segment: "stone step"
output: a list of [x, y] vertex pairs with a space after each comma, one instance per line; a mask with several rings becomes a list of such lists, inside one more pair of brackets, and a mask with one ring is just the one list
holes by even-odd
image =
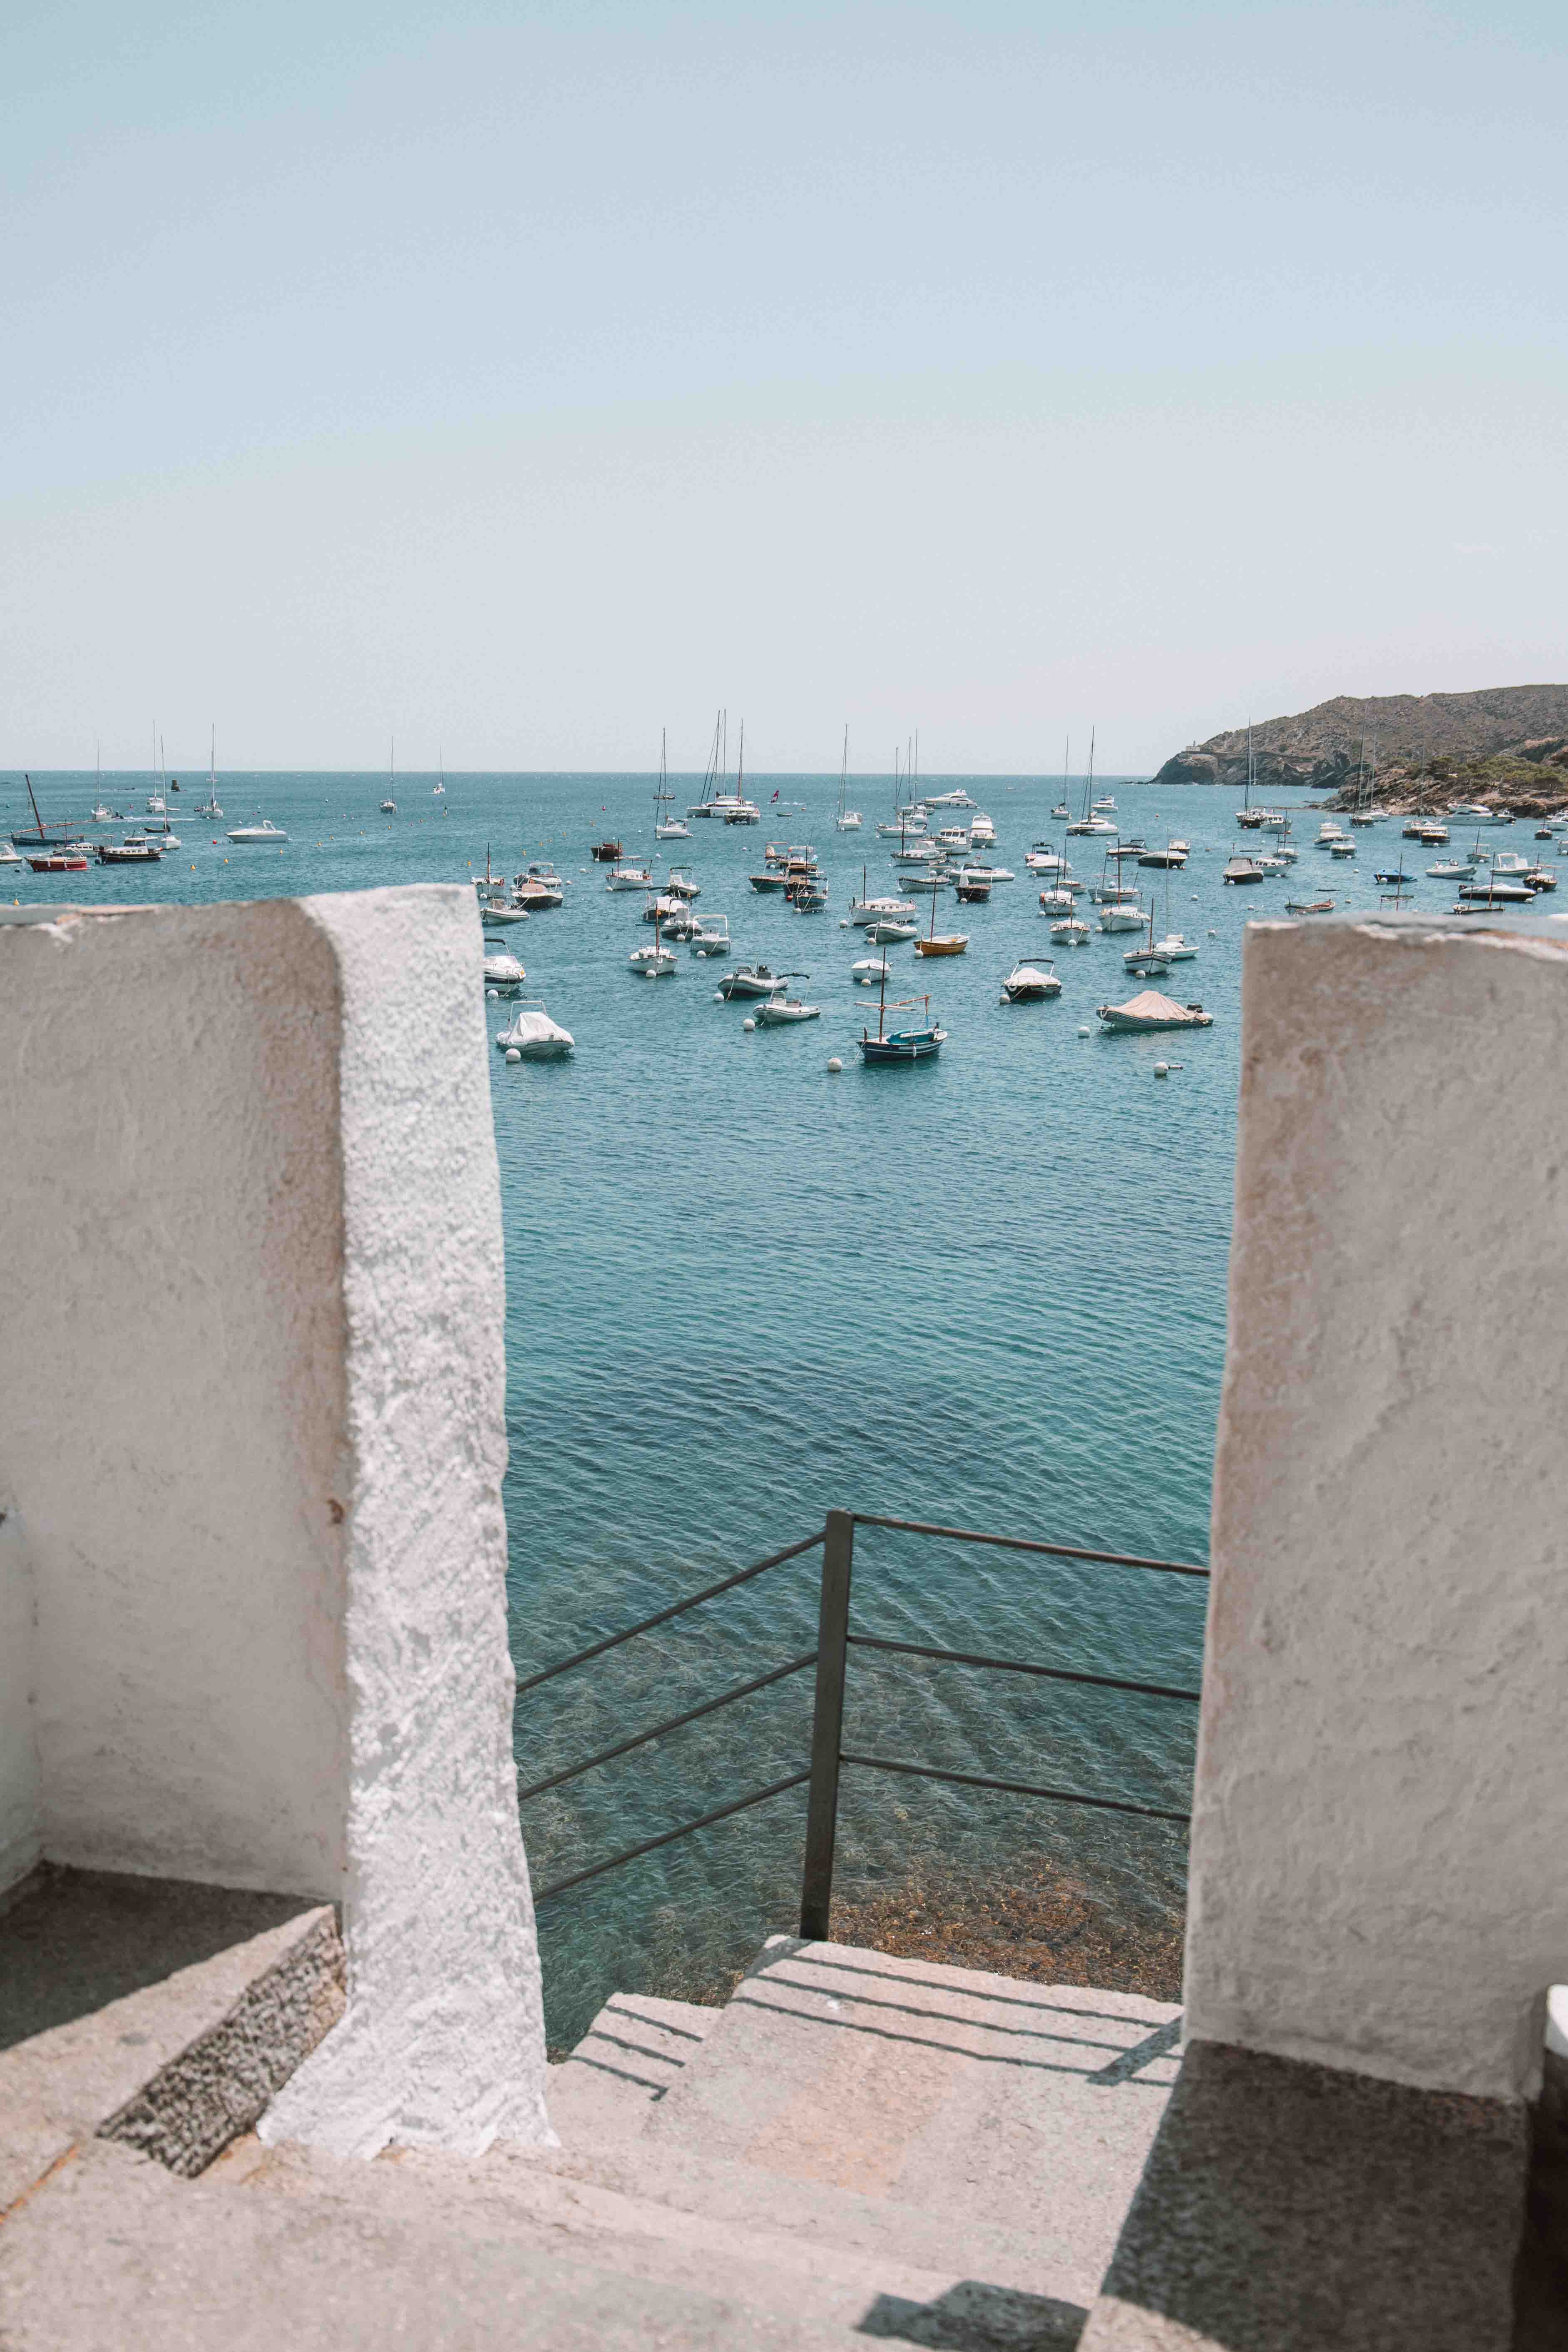
[[650, 2105], [667, 2094], [722, 2013], [718, 2008], [621, 1992], [605, 2004], [566, 2061], [548, 2070], [546, 2098], [552, 2123], [564, 2143], [574, 2144], [624, 2136], [639, 2128]]
[[1032, 1983], [860, 1949], [772, 1938], [681, 2074], [647, 2111], [640, 2137], [646, 2160], [632, 2168], [642, 2193], [662, 2194], [647, 2157], [709, 2168], [729, 2164], [782, 2183], [817, 2184], [909, 2222], [913, 2242], [984, 2244], [1007, 2270], [993, 2279], [1084, 2307], [1094, 2301], [1178, 2072], [1179, 2008], [1131, 1995]]

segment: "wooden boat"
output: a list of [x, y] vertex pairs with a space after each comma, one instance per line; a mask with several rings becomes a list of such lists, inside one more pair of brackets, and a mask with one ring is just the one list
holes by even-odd
[[1286, 901], [1285, 910], [1289, 915], [1298, 916], [1331, 914], [1335, 911], [1332, 900], [1327, 898], [1310, 902]]
[[591, 856], [595, 862], [612, 863], [619, 859], [623, 854], [621, 841], [607, 838], [592, 845]]
[[937, 899], [932, 896], [931, 927], [926, 940], [916, 941], [916, 953], [923, 957], [952, 956], [963, 953], [968, 946], [968, 934], [951, 934], [936, 935], [933, 929]]
[[[911, 1063], [936, 1056], [948, 1034], [930, 1020], [928, 997], [899, 1001], [889, 1009], [886, 1000], [886, 966], [879, 992], [879, 1028], [874, 1040], [865, 1029], [857, 1045], [868, 1066]], [[917, 1003], [922, 1005], [927, 1018], [922, 1025], [903, 1030], [887, 1031], [886, 1011], [911, 1008]]]
[[96, 853], [99, 862], [107, 865], [137, 864], [160, 862], [163, 852], [159, 845], [146, 840], [132, 840], [118, 844], [102, 843], [98, 845]]
[[78, 872], [87, 870], [88, 861], [86, 855], [59, 848], [29, 855], [26, 859], [30, 868], [37, 873]]

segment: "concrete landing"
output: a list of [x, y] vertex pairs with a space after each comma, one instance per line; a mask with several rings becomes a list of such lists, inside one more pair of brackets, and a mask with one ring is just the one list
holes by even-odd
[[30, 2192], [79, 2142], [101, 2135], [126, 2139], [175, 2171], [195, 2174], [257, 2118], [271, 2096], [342, 2011], [342, 1956], [332, 1909], [293, 1897], [45, 1866], [0, 1916], [0, 2215]]
[[1082, 2342], [1081, 2352], [1508, 2352], [1514, 2339], [1512, 2276], [1523, 2218], [1528, 2133], [1527, 2111], [1495, 2101], [1437, 2094], [1205, 2041], [1189, 2045], [1184, 2068]]

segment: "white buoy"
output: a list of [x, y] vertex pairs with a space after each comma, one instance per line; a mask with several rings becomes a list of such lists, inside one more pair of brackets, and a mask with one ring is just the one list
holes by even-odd
[[657, 979], [657, 972], [650, 967], [645, 971], [645, 978], [651, 982]]
[[1079, 1037], [1088, 1037], [1092, 1034], [1090, 1026], [1087, 1024], [1080, 1024], [1078, 1031]]
[[1160, 1079], [1168, 1076], [1168, 1065], [1163, 1061], [1157, 1061], [1153, 1066], [1153, 1075]]
[[842, 1069], [842, 1060], [835, 1055], [828, 1060], [827, 1068], [831, 1074], [839, 1074]]
[[713, 1002], [721, 1003], [725, 1001], [722, 991], [714, 991]]
[[756, 1024], [754, 1019], [751, 1016], [746, 1016], [742, 1023], [742, 1031], [748, 1034], [753, 1032]]
[[496, 1001], [498, 997], [498, 991], [492, 987], [486, 990], [487, 999], [490, 1001]]
[[514, 1046], [507, 1049], [505, 1058], [508, 1065], [521, 1065], [521, 1051]]
[[841, 919], [840, 929], [847, 929], [851, 927], [849, 919]]

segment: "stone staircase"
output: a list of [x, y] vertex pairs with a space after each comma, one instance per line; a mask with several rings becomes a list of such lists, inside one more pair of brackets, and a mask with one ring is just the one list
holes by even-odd
[[837, 1946], [773, 1938], [722, 2011], [623, 1994], [611, 2000], [549, 2086], [558, 2150], [497, 2147], [479, 2161], [398, 2150], [365, 2165], [241, 2136], [195, 2179], [184, 2179], [127, 2141], [81, 2136], [13, 2205], [0, 2235], [0, 2341], [12, 2352], [121, 2347], [474, 2346], [840, 2346], [869, 2336], [931, 2346], [1057, 2350], [1078, 2343], [1177, 2072], [1175, 2009], [1124, 1995], [1041, 1986]]

